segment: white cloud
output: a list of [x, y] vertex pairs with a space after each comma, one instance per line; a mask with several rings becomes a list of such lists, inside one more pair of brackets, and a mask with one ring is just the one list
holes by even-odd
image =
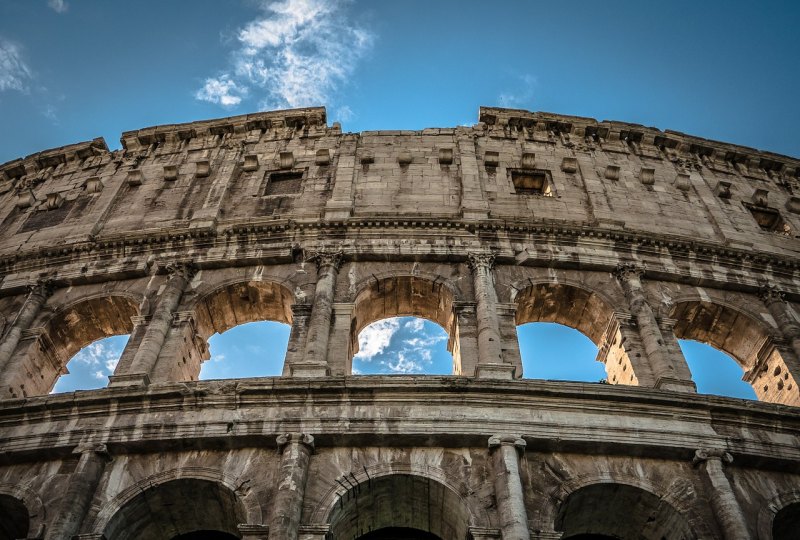
[[413, 318], [406, 322], [404, 326], [407, 329], [413, 332], [421, 332], [424, 328], [424, 319], [418, 318]]
[[[344, 3], [336, 0], [286, 0], [272, 1], [262, 0], [263, 14], [238, 31], [237, 38], [240, 46], [233, 54], [232, 66], [216, 77], [206, 79], [204, 87], [196, 93], [196, 98], [229, 107], [237, 106], [250, 88], [256, 88], [262, 98], [260, 106], [267, 109], [330, 104], [335, 92], [352, 74], [358, 62], [371, 47], [373, 36], [370, 32], [349, 22], [340, 9]], [[353, 112], [343, 106], [338, 114], [344, 116]]]
[[31, 71], [23, 59], [21, 47], [14, 43], [0, 38], [0, 91], [13, 90], [24, 92], [28, 92], [28, 84], [32, 77]]
[[512, 108], [531, 107], [534, 96], [534, 91], [537, 84], [536, 78], [528, 74], [517, 77], [519, 81], [517, 87], [512, 90], [501, 93], [498, 97], [498, 106]]
[[58, 13], [65, 13], [68, 9], [69, 6], [65, 0], [48, 0], [48, 6], [52, 9]]
[[397, 361], [393, 363], [389, 361], [388, 366], [391, 372], [401, 374], [419, 373], [423, 371], [423, 367], [419, 362], [407, 357], [404, 353], [400, 352], [398, 355]]
[[92, 375], [94, 378], [101, 379], [113, 373], [119, 361], [122, 351], [122, 349], [110, 344], [105, 340], [99, 340], [89, 345], [76, 354], [71, 361], [84, 365], [94, 370]]
[[384, 352], [389, 346], [394, 335], [400, 329], [400, 324], [397, 318], [391, 318], [375, 322], [363, 329], [359, 335], [359, 351], [353, 358], [367, 362], [371, 361], [374, 357]]
[[195, 95], [196, 99], [221, 105], [226, 108], [234, 107], [242, 101], [242, 96], [246, 95], [246, 88], [242, 88], [227, 75], [224, 75], [218, 78], [207, 78], [204, 85]]

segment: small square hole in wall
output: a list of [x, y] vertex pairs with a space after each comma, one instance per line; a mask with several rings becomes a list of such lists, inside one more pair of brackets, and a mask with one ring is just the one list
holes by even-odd
[[515, 193], [520, 194], [546, 196], [553, 196], [553, 188], [551, 175], [549, 171], [540, 169], [531, 169], [527, 170], [511, 170], [511, 176], [515, 191]]
[[274, 172], [269, 175], [264, 195], [275, 195], [296, 194], [300, 192], [302, 183], [303, 171], [286, 171], [284, 172]]
[[760, 207], [752, 205], [746, 205], [756, 222], [762, 230], [773, 232], [788, 236], [791, 236], [791, 229], [788, 223], [782, 217], [778, 211], [774, 209], [766, 207]]

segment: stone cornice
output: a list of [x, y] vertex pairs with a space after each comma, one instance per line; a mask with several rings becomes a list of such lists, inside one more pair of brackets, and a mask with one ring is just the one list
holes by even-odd
[[[697, 447], [721, 448], [736, 455], [739, 466], [796, 467], [800, 452], [795, 445], [778, 442], [769, 434], [800, 434], [800, 408], [711, 396], [678, 394], [643, 388], [593, 384], [540, 381], [482, 381], [468, 378], [428, 376], [404, 377], [330, 377], [316, 381], [268, 378], [152, 385], [146, 389], [116, 388], [24, 399], [0, 401], [0, 454], [6, 462], [70, 454], [78, 443], [107, 444], [110, 453], [148, 451], [161, 447], [201, 448], [258, 446], [275, 447], [277, 434], [299, 432], [313, 436], [318, 446], [344, 444], [388, 446], [425, 444], [484, 447], [491, 433], [521, 433], [529, 451], [601, 451], [605, 453], [647, 455], [683, 460], [690, 459]], [[363, 406], [391, 410], [401, 403], [416, 403], [417, 410], [406, 417], [358, 417], [357, 408]], [[629, 422], [636, 418], [657, 419], [657, 429], [629, 429]], [[313, 399], [313, 417], [297, 416], [298, 407], [306, 406]], [[593, 418], [600, 414], [611, 419], [602, 430], [596, 428]], [[716, 432], [734, 433], [738, 430], [751, 436], [719, 437]], [[195, 411], [204, 410], [206, 421], [197, 425]], [[433, 413], [430, 409], [458, 411], [458, 415]], [[257, 411], [270, 410], [269, 422]], [[32, 429], [38, 424], [48, 424], [52, 429]], [[592, 437], [587, 438], [587, 426], [591, 426]], [[75, 426], [64, 432], [61, 426]]]
[[26, 157], [9, 161], [0, 165], [0, 181], [17, 178], [35, 172], [44, 168], [88, 157], [110, 153], [103, 137], [51, 149], [47, 149], [30, 155]]

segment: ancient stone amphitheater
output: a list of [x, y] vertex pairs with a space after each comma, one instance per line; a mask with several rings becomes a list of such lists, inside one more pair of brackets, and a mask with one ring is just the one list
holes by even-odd
[[[800, 160], [640, 125], [486, 107], [473, 127], [352, 133], [327, 125], [325, 109], [311, 107], [124, 132], [121, 151], [109, 151], [101, 139], [48, 150], [0, 166], [0, 538], [143, 540], [233, 539], [372, 540], [385, 539], [800, 539], [800, 324], [797, 313], [800, 292]], [[451, 376], [352, 376], [359, 331], [374, 321], [395, 316], [424, 317], [445, 328], [454, 361]], [[516, 326], [540, 320], [577, 328], [597, 345], [610, 385], [524, 379]], [[265, 320], [287, 322], [292, 328], [282, 377], [197, 381], [209, 337], [240, 324]], [[677, 339], [699, 340], [726, 352], [739, 363], [760, 401], [698, 395]], [[107, 389], [48, 395], [72, 355], [96, 339], [131, 334]]]

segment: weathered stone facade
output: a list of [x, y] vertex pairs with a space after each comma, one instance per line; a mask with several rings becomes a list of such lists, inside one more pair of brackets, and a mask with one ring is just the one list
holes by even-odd
[[[690, 539], [796, 538], [800, 529], [800, 325], [796, 305], [800, 298], [800, 160], [631, 124], [485, 107], [475, 127], [347, 134], [326, 123], [324, 108], [311, 108], [152, 128], [122, 134], [123, 150], [109, 152], [102, 139], [48, 150], [0, 167], [0, 538], [132, 540], [210, 538], [337, 540], [392, 538], [486, 539], [559, 538]], [[454, 359], [453, 376], [350, 376], [359, 331], [377, 319], [407, 315], [426, 317], [446, 329]], [[516, 325], [537, 321], [557, 322], [578, 329], [596, 343], [611, 385], [523, 380]], [[210, 335], [258, 319], [287, 322], [292, 328], [282, 377], [197, 382]], [[678, 338], [701, 340], [727, 352], [741, 365], [761, 402], [697, 395]], [[108, 389], [47, 396], [72, 354], [101, 337], [132, 334]]]

